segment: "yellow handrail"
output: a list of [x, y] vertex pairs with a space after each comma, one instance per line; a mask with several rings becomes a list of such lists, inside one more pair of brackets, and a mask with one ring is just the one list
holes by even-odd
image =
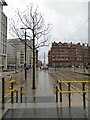
[[65, 81], [66, 80], [63, 81], [58, 79], [57, 82], [62, 83], [90, 83], [90, 81], [88, 80], [81, 80], [77, 81], [79, 80], [75, 81], [77, 80], [69, 81], [71, 80], [67, 81], [69, 80]]
[[7, 103], [4, 104], [6, 105], [13, 99], [10, 98]]
[[[11, 90], [10, 91], [10, 92], [3, 97], [5, 98], [10, 95], [12, 91], [16, 91], [13, 89]], [[0, 99], [1, 102], [3, 100], [1, 99]]]
[[22, 90], [22, 92], [19, 90], [15, 88], [14, 87], [15, 90], [21, 93], [26, 94], [26, 92], [23, 92]]
[[[66, 80], [68, 81], [64, 80], [65, 81], [58, 79], [55, 85], [54, 86], [54, 92], [56, 92], [56, 91], [55, 87], [57, 83], [66, 83], [64, 84], [69, 83], [90, 83], [90, 81], [88, 80], [83, 80], [75, 81], [77, 80], [72, 81], [68, 80], [70, 81]], [[61, 93], [66, 93], [64, 94], [71, 93], [90, 93], [90, 90], [84, 90], [86, 91], [80, 90], [76, 90], [70, 91], [66, 90], [68, 91], [63, 90], [65, 91], [61, 90], [60, 89], [58, 85], [58, 91]]]
[[[13, 97], [16, 97], [15, 91], [17, 91], [25, 95], [27, 93], [23, 91], [20, 91], [18, 88], [15, 88], [15, 87], [13, 89], [9, 90], [9, 83], [15, 83], [20, 86], [19, 88], [22, 87], [22, 88], [26, 88], [18, 82], [16, 80], [5, 81], [6, 84], [4, 85], [7, 86], [7, 89], [4, 90], [9, 90], [9, 93], [8, 93], [4, 95], [4, 98], [8, 97], [9, 95], [11, 95], [11, 92], [14, 92], [14, 94]], [[13, 99], [11, 98], [4, 105], [7, 105]], [[2, 101], [2, 98], [0, 99], [0, 101]], [[7, 85], [8, 85], [8, 86]]]
[[[59, 79], [57, 80], [56, 85], [54, 87], [55, 88], [55, 93], [56, 93], [56, 102], [58, 102], [58, 91], [60, 93], [60, 102], [62, 102], [62, 94], [69, 94], [68, 98], [69, 97], [69, 106], [71, 106], [71, 97], [70, 96], [71, 96], [71, 92], [73, 94], [73, 93], [78, 93], [81, 94], [83, 96], [83, 104], [85, 108], [85, 99], [87, 99], [88, 100], [88, 98], [85, 97], [86, 93], [90, 93], [90, 90], [87, 89], [85, 89], [85, 84], [84, 83], [90, 83], [90, 81], [87, 80], [79, 80], [79, 81], [74, 80], [74, 81], [70, 81], [70, 80], [68, 80], [66, 81], [66, 80], [59, 80]], [[70, 83], [82, 83], [83, 86], [82, 87], [83, 90], [77, 90], [78, 89], [70, 90], [70, 87], [72, 87], [72, 86], [70, 86]], [[62, 89], [62, 84], [64, 83], [64, 84], [68, 84], [68, 90], [64, 90]], [[60, 83], [58, 84], [58, 83]], [[60, 84], [60, 85], [59, 85]]]
[[11, 94], [11, 92], [7, 94], [3, 97], [5, 98]]
[[20, 84], [20, 83], [15, 80], [10, 80], [12, 81], [4, 81], [7, 83], [13, 83], [11, 82], [16, 83], [24, 88], [24, 86]]
[[[12, 99], [11, 98], [7, 101], [8, 102], [4, 104], [7, 105]], [[12, 96], [15, 97], [16, 97], [16, 95]]]
[[12, 91], [15, 91], [15, 88], [11, 89], [13, 90], [9, 90], [11, 91], [3, 97], [7, 97], [10, 93], [11, 94]]
[[71, 91], [61, 91], [59, 87], [58, 86], [58, 91], [61, 93], [66, 93], [64, 94], [71, 93], [86, 93], [90, 92], [90, 90], [86, 90], [84, 91], [80, 90], [74, 91], [75, 90]]

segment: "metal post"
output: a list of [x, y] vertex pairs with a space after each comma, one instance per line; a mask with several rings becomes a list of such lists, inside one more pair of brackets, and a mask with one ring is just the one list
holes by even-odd
[[20, 94], [21, 92], [20, 97], [20, 101], [22, 104], [22, 86], [20, 89]]
[[5, 101], [4, 97], [5, 93], [5, 78], [2, 78], [2, 109], [6, 108], [5, 107], [5, 103], [4, 105]]
[[16, 76], [17, 68], [17, 54], [16, 47], [16, 43], [15, 45], [15, 78], [16, 80]]
[[58, 102], [58, 86], [56, 86], [56, 102]]
[[33, 32], [33, 80], [32, 85], [32, 89], [36, 89], [35, 84], [35, 63], [36, 65], [35, 60], [35, 43], [34, 34], [34, 30]]
[[[84, 109], [86, 107], [85, 100], [85, 94], [87, 93], [83, 93], [83, 103]], [[85, 83], [82, 83], [82, 88], [84, 92], [85, 90]]]
[[[71, 93], [69, 93], [69, 107], [71, 107]], [[68, 91], [70, 91], [70, 83], [68, 83]]]
[[26, 28], [25, 31], [25, 61], [24, 65], [25, 69], [24, 67], [25, 71], [25, 83], [27, 80], [27, 75], [26, 62]]
[[[62, 90], [62, 83], [60, 81], [59, 85], [61, 92]], [[62, 102], [62, 93], [60, 93], [60, 102]]]
[[[13, 91], [11, 91], [11, 103], [13, 103]], [[13, 90], [13, 82], [11, 82], [11, 90]]]
[[18, 103], [18, 91], [16, 91], [16, 103]]
[[27, 45], [26, 34], [26, 30], [31, 28], [21, 28], [19, 29], [24, 29], [25, 31], [25, 61], [24, 65], [25, 73], [25, 83], [27, 80], [27, 69], [26, 66], [27, 68], [26, 63], [27, 59], [26, 61], [27, 54], [26, 56]]

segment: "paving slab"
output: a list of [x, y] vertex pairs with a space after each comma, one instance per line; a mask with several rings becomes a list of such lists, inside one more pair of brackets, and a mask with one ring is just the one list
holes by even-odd
[[84, 118], [88, 119], [88, 117], [85, 110], [81, 108], [78, 107], [74, 108], [76, 107], [72, 108], [74, 107], [70, 108], [66, 107], [61, 108], [57, 107], [58, 108], [29, 108], [25, 109], [27, 108], [22, 109], [24, 108], [14, 109], [8, 109], [6, 113], [4, 114], [2, 119], [7, 118], [5, 119], [9, 118], [13, 118], [11, 119], [16, 118], [16, 119], [19, 118], [82, 118], [82, 119]]

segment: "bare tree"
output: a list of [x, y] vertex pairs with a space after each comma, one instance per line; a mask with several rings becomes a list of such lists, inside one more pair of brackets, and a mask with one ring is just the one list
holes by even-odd
[[40, 14], [42, 13], [38, 10], [38, 6], [34, 6], [31, 2], [27, 7], [27, 11], [26, 9], [23, 13], [21, 12], [17, 9], [16, 14], [17, 12], [17, 15], [15, 19], [11, 19], [10, 24], [10, 32], [13, 36], [18, 37], [21, 41], [21, 42], [25, 43], [24, 38], [25, 37], [24, 34], [25, 34], [23, 29], [22, 31], [20, 28], [25, 28], [25, 30], [28, 29], [27, 31], [27, 35], [26, 35], [31, 41], [32, 39], [33, 45], [34, 46], [30, 46], [26, 43], [28, 47], [30, 47], [32, 49], [33, 53], [33, 84], [32, 88], [35, 89], [35, 50], [40, 47], [47, 46], [49, 45], [49, 40], [50, 36], [49, 34], [51, 30], [52, 29], [51, 24], [47, 24], [46, 26], [43, 14]]

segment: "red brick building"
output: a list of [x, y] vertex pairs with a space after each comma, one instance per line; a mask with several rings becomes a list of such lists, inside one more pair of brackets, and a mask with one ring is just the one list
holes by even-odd
[[51, 49], [48, 53], [48, 65], [51, 67], [61, 67], [76, 66], [84, 66], [82, 65], [87, 66], [89, 63], [90, 65], [90, 59], [89, 52], [90, 46], [87, 45], [87, 46], [83, 44], [82, 46], [80, 43], [74, 44], [72, 42], [70, 43], [63, 43], [59, 42], [59, 43], [54, 42], [53, 44], [52, 42], [52, 46]]

